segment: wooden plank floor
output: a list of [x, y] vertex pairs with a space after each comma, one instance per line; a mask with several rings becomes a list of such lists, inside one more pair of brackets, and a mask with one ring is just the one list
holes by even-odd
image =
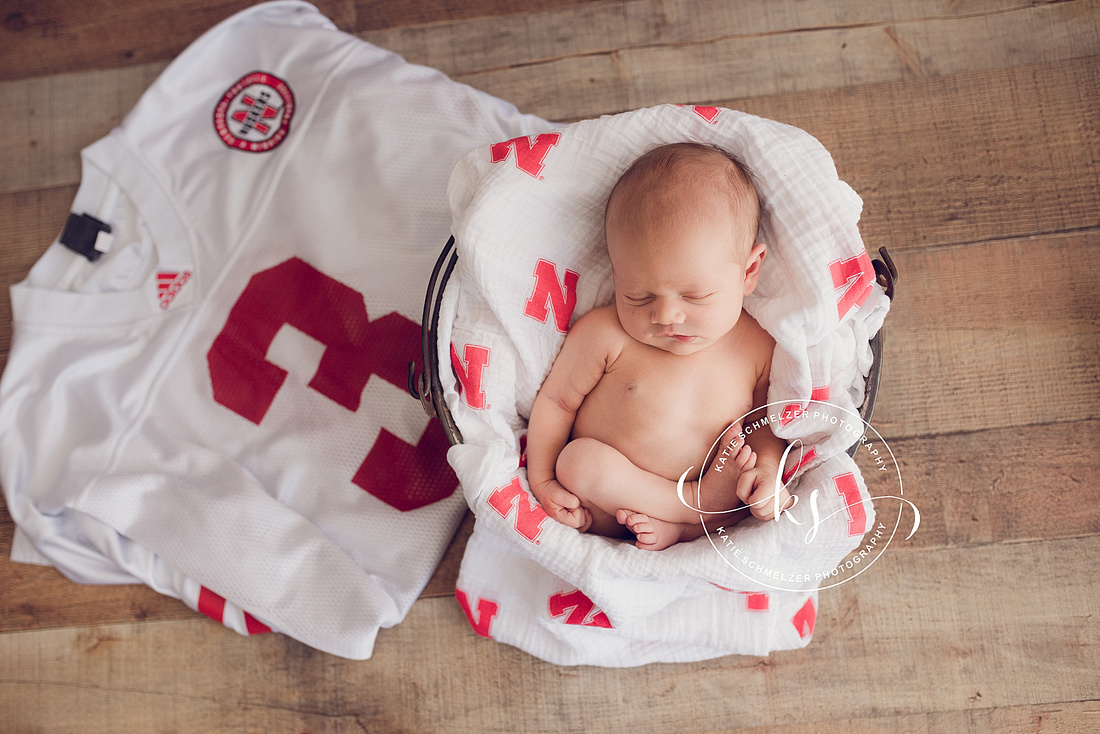
[[[931, 732], [1100, 731], [1100, 467], [1094, 447], [1100, 434], [1100, 2], [1009, 0], [742, 0], [538, 0], [317, 0], [340, 27], [550, 119], [571, 120], [665, 102], [717, 103], [806, 128], [831, 150], [840, 173], [866, 201], [862, 229], [869, 248], [888, 245], [903, 276], [888, 322], [884, 375], [875, 423], [900, 461], [907, 493], [922, 511], [922, 528], [908, 543], [895, 543], [871, 573], [821, 595], [814, 640], [805, 650], [626, 670], [555, 667], [473, 634], [451, 594], [469, 524], [464, 525], [436, 576], [403, 624], [380, 633], [372, 660], [352, 663], [277, 635], [243, 638], [142, 587], [82, 587], [53, 571], [7, 561], [14, 525], [0, 502], [0, 729], [15, 732], [704, 731]], [[11, 334], [6, 287], [21, 279], [60, 229], [79, 180], [79, 149], [110, 131], [170, 59], [201, 32], [248, 1], [13, 0], [0, 5], [0, 356], [5, 361]]]

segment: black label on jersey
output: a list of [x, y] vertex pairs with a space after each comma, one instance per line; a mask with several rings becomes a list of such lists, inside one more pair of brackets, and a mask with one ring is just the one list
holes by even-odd
[[86, 213], [80, 214], [70, 213], [60, 238], [60, 243], [69, 249], [87, 258], [91, 262], [95, 262], [104, 252], [95, 248], [96, 242], [101, 233], [110, 233], [112, 230], [111, 226]]

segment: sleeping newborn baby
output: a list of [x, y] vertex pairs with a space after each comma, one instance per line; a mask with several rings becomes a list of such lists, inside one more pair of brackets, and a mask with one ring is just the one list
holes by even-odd
[[[533, 404], [528, 433], [528, 478], [533, 494], [551, 517], [578, 530], [613, 537], [635, 537], [638, 548], [656, 550], [703, 535], [701, 516], [677, 499], [677, 481], [685, 472], [685, 500], [718, 514], [745, 502], [755, 516], [767, 520], [794, 502], [784, 488], [776, 499], [776, 478], [785, 444], [766, 427], [743, 437], [735, 420], [766, 403], [773, 340], [742, 307], [743, 298], [754, 290], [766, 252], [765, 244], [756, 242], [759, 208], [758, 196], [744, 167], [720, 149], [690, 142], [659, 147], [636, 160], [614, 186], [605, 212], [605, 234], [614, 276], [615, 302], [587, 313], [574, 324]], [[709, 524], [729, 525], [744, 517], [744, 511], [702, 516]], [[715, 442], [721, 447], [705, 473], [700, 465]]]

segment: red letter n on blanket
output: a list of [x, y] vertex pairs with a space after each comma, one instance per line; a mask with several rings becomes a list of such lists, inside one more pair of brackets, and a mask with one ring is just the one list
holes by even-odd
[[555, 321], [558, 331], [564, 333], [568, 331], [570, 319], [577, 302], [577, 284], [580, 276], [577, 272], [565, 269], [564, 281], [559, 281], [555, 264], [544, 259], [539, 259], [534, 272], [535, 284], [532, 294], [526, 302], [524, 314], [540, 322], [545, 323], [551, 308], [554, 313]]

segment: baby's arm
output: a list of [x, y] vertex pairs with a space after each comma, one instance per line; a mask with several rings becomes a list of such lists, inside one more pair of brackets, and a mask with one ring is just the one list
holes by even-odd
[[[794, 503], [786, 488], [776, 489], [777, 478], [781, 469], [780, 464], [787, 443], [774, 435], [769, 426], [760, 426], [746, 435], [746, 442], [757, 455], [756, 467], [742, 474], [737, 485], [737, 497], [748, 505], [753, 515], [764, 521], [776, 519], [776, 495], [778, 495], [778, 507], [780, 511], [788, 508]], [[769, 339], [768, 359], [754, 389], [753, 396], [753, 411], [767, 404], [767, 395], [770, 378], [771, 352], [774, 343]]]
[[595, 310], [578, 320], [571, 328], [557, 357], [533, 404], [527, 433], [527, 468], [529, 484], [535, 497], [551, 517], [583, 532], [592, 524], [591, 514], [582, 506], [578, 497], [561, 485], [556, 476], [556, 465], [560, 454], [569, 440], [576, 414], [585, 397], [601, 379], [607, 367], [619, 354], [603, 322], [607, 315]]

